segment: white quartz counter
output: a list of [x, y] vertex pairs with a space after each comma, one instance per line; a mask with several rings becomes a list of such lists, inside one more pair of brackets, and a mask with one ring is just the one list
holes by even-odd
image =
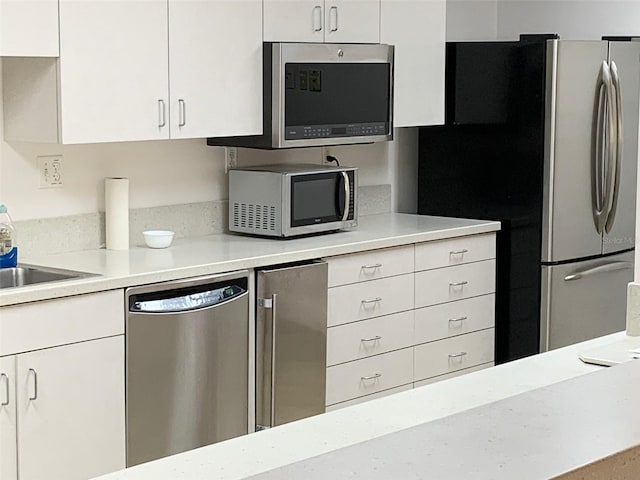
[[276, 264], [351, 253], [360, 251], [497, 231], [501, 227], [499, 222], [400, 214], [381, 214], [362, 217], [356, 230], [296, 239], [269, 239], [227, 234], [223, 234], [175, 240], [170, 248], [156, 250], [144, 247], [133, 247], [125, 251], [92, 250], [52, 255], [34, 256], [19, 260], [24, 263], [93, 273], [101, 276], [61, 282], [55, 282], [11, 289], [0, 290], [0, 306], [15, 304], [132, 286]]
[[[118, 480], [209, 479], [224, 480], [241, 479], [344, 448], [431, 422], [478, 407], [497, 410], [491, 418], [496, 431], [508, 432], [514, 415], [499, 416], [500, 404], [487, 405], [516, 395], [531, 392], [518, 399], [519, 408], [534, 407], [541, 399], [530, 391], [599, 371], [603, 368], [582, 363], [578, 358], [578, 353], [597, 346], [619, 342], [625, 338], [624, 333], [618, 333], [495, 367], [299, 421], [170, 457], [101, 477], [102, 480]], [[610, 415], [613, 425], [607, 425], [607, 432], [621, 431], [624, 442], [614, 435], [603, 436], [594, 434], [598, 447], [588, 450], [594, 461], [599, 458], [598, 452], [607, 453], [638, 435], [637, 419]], [[565, 446], [564, 455], [554, 455], [558, 463], [545, 465], [545, 472], [565, 473], [567, 463], [565, 459], [575, 449], [584, 449], [584, 438], [575, 439], [572, 433], [559, 424], [549, 435], [556, 435], [555, 441]], [[533, 430], [517, 429], [519, 437], [506, 442], [503, 457], [513, 458], [530, 456], [525, 439], [529, 435], [545, 435], [543, 431], [535, 431], [536, 418], [528, 418]], [[566, 421], [567, 428], [578, 421], [590, 426], [590, 417], [564, 419], [563, 410], [550, 408], [544, 415], [556, 415], [544, 420], [545, 424]], [[565, 403], [588, 401], [588, 380], [579, 391], [564, 387]], [[470, 434], [459, 421], [454, 432], [462, 438]], [[394, 449], [382, 454], [382, 463], [394, 460]], [[492, 478], [476, 468], [469, 478]], [[637, 368], [626, 373], [637, 384]], [[478, 465], [482, 468], [496, 464], [484, 457], [484, 463]], [[598, 396], [610, 394], [614, 405], [616, 392], [603, 391]], [[539, 456], [533, 460], [540, 462], [550, 462], [545, 456]], [[404, 478], [423, 478], [418, 471]], [[285, 478], [304, 478], [308, 471], [297, 470], [302, 476]], [[576, 456], [584, 463], [585, 454]], [[510, 478], [535, 478], [525, 475]], [[594, 431], [604, 426], [593, 425]], [[317, 478], [333, 478], [327, 469], [328, 476]], [[483, 455], [481, 450], [474, 455]], [[423, 433], [429, 435], [426, 428]]]

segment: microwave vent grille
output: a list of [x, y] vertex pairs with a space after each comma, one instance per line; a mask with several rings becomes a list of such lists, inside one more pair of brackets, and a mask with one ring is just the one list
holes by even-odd
[[235, 202], [233, 205], [233, 214], [232, 223], [235, 228], [246, 229], [257, 231], [276, 231], [276, 207], [267, 205], [259, 205]]

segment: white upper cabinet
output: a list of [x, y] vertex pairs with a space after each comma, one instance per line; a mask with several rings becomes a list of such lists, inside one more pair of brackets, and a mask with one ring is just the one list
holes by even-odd
[[58, 34], [58, 0], [0, 0], [0, 56], [20, 56], [57, 57], [59, 53]]
[[170, 138], [194, 138], [212, 136], [225, 136], [261, 134], [262, 128], [262, 0], [169, 0], [169, 20]]
[[260, 134], [262, 127], [262, 0], [60, 0], [60, 59], [34, 58], [5, 58], [3, 69], [3, 93], [6, 140], [72, 144]]
[[340, 43], [380, 43], [380, 0], [327, 0], [324, 4], [325, 11], [324, 34], [325, 42]]
[[264, 0], [264, 41], [299, 42], [365, 43], [380, 43], [380, 0]]
[[442, 0], [381, 0], [381, 43], [395, 45], [394, 72], [394, 127], [402, 127], [444, 124], [444, 106], [446, 1]]
[[62, 143], [83, 143], [162, 139], [169, 138], [168, 115], [168, 37], [166, 0], [124, 1], [96, 0], [60, 0], [60, 121]]

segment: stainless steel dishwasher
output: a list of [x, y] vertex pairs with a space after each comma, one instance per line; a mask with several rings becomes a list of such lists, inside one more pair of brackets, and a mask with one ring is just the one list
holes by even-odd
[[126, 330], [126, 391], [127, 467], [248, 433], [249, 315], [248, 271], [232, 273], [130, 288], [126, 292], [127, 309]]

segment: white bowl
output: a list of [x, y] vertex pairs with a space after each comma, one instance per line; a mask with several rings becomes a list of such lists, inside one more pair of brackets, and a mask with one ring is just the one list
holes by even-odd
[[143, 235], [146, 245], [151, 248], [166, 248], [170, 246], [173, 240], [174, 232], [166, 230], [149, 230], [143, 232]]

